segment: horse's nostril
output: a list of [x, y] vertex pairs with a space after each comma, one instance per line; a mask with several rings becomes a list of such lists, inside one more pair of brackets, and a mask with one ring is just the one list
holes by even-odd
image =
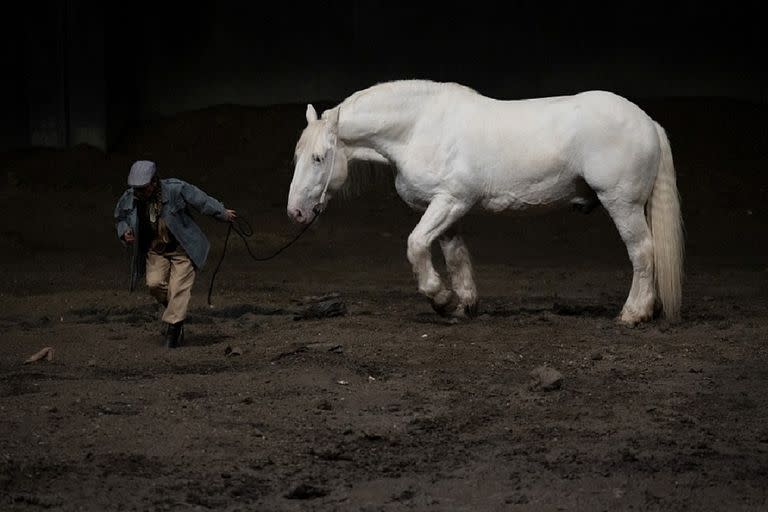
[[301, 210], [297, 209], [293, 209], [292, 211], [291, 209], [291, 216], [296, 220], [302, 220], [303, 216]]

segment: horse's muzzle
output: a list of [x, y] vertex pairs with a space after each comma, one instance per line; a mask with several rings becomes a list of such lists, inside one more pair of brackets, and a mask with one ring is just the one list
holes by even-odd
[[313, 221], [314, 218], [321, 213], [323, 209], [321, 204], [317, 204], [312, 208], [311, 212], [306, 212], [299, 208], [288, 208], [287, 213], [290, 219], [294, 222], [300, 224], [307, 224]]
[[288, 208], [287, 213], [289, 217], [293, 222], [301, 224], [307, 222], [307, 218], [301, 210], [297, 208]]

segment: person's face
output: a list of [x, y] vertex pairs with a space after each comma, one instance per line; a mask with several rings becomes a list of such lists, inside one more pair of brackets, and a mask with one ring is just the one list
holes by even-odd
[[133, 187], [134, 194], [136, 198], [140, 200], [144, 200], [148, 199], [152, 195], [156, 188], [156, 183], [154, 180], [145, 186], [141, 187]]

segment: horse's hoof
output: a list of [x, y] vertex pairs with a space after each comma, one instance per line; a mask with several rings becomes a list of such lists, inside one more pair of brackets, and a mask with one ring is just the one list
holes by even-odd
[[616, 318], [616, 322], [621, 325], [632, 328], [636, 327], [643, 322], [651, 320], [651, 315], [643, 315], [631, 314], [625, 311], [621, 311], [623, 312]]
[[455, 311], [458, 304], [458, 298], [454, 292], [450, 290], [446, 290], [439, 293], [434, 299], [430, 299], [430, 304], [435, 312], [442, 316], [449, 316]]
[[639, 324], [639, 320], [626, 318], [624, 315], [619, 315], [621, 316], [616, 317], [615, 321], [618, 325], [630, 328], [634, 328]]
[[463, 305], [464, 313], [467, 317], [472, 318], [476, 317], [478, 313], [478, 303], [476, 300], [475, 302], [468, 304]]
[[473, 318], [477, 316], [477, 302], [469, 304], [459, 304], [454, 311], [453, 314], [454, 317], [462, 319], [468, 319]]

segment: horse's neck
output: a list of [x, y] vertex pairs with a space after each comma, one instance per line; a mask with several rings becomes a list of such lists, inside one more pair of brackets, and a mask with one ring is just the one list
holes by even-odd
[[339, 120], [339, 137], [349, 145], [371, 148], [383, 154], [391, 153], [408, 135], [410, 129], [422, 110], [426, 97], [435, 94], [437, 90], [426, 87], [419, 89], [403, 85], [385, 84], [355, 94], [336, 107], [340, 111]]

